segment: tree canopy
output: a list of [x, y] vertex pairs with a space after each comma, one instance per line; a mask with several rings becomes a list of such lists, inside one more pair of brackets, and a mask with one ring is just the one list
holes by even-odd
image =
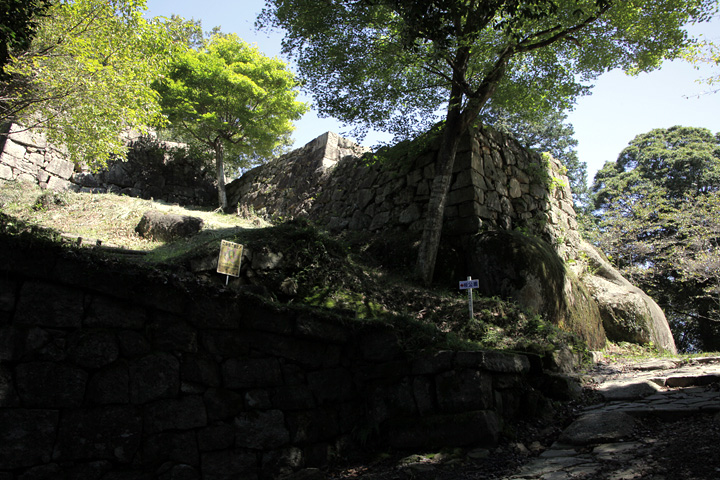
[[629, 279], [648, 292], [666, 312], [679, 348], [687, 350], [697, 349], [716, 350], [720, 347], [720, 167], [720, 136], [702, 128], [673, 127], [668, 129], [657, 129], [637, 136], [619, 156], [617, 162], [608, 162], [597, 174], [592, 188], [601, 232], [600, 246]]
[[53, 143], [66, 145], [73, 160], [77, 163], [85, 162], [91, 166], [103, 166], [111, 155], [124, 156], [127, 149], [119, 134], [130, 129], [142, 130], [161, 119], [156, 94], [151, 86], [174, 51], [186, 48], [182, 43], [174, 42], [169, 30], [159, 21], [146, 21], [142, 15], [146, 0], [62, 0], [53, 2], [46, 15], [39, 18], [35, 37], [27, 50], [18, 52], [6, 67], [6, 72], [13, 77], [12, 84], [5, 83], [3, 90], [11, 92], [3, 106], [2, 118], [15, 120], [30, 128], [41, 127]]
[[308, 110], [305, 104], [297, 101], [297, 82], [285, 63], [278, 59], [264, 56], [256, 48], [242, 41], [235, 35], [216, 34], [201, 49], [184, 51], [176, 55], [167, 74], [154, 84], [160, 95], [162, 110], [170, 122], [170, 127], [214, 152], [218, 178], [219, 207], [227, 208], [224, 175], [226, 163], [234, 167], [247, 167], [258, 158], [270, 156], [284, 141], [293, 129], [292, 123]]
[[446, 122], [437, 161], [437, 176], [432, 188], [418, 259], [418, 275], [427, 283], [431, 281], [442, 228], [443, 210], [459, 138], [473, 124], [492, 98], [493, 104], [514, 114], [524, 112], [531, 116], [571, 107], [575, 98], [589, 90], [588, 82], [607, 70], [620, 67], [629, 72], [643, 72], [658, 67], [664, 58], [676, 57], [687, 42], [687, 34], [682, 28], [687, 22], [706, 19], [717, 6], [716, 0], [661, 0], [650, 2], [635, 0], [613, 2], [609, 0], [342, 0], [322, 3], [315, 0], [270, 0], [258, 23], [285, 28], [283, 49], [297, 60], [303, 82], [312, 91], [320, 112], [351, 124], [391, 131], [405, 137], [428, 128], [442, 111]]

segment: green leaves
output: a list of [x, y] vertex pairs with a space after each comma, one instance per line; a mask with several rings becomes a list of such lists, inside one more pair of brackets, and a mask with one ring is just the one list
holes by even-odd
[[295, 78], [282, 61], [264, 56], [257, 49], [240, 40], [236, 35], [222, 35], [213, 37], [203, 50], [188, 50], [177, 55], [167, 75], [153, 85], [160, 94], [163, 111], [173, 127], [183, 131], [211, 148], [217, 141], [221, 141], [237, 166], [247, 166], [248, 159], [263, 154], [269, 155], [279, 143], [281, 137], [292, 130], [292, 121], [298, 119], [307, 109], [306, 105], [296, 101], [297, 94]]
[[[176, 55], [165, 77], [153, 84], [160, 96], [163, 114], [167, 116], [172, 129], [215, 152], [218, 172], [218, 182], [221, 189], [224, 185], [224, 161], [233, 169], [249, 167], [263, 158], [268, 158], [279, 148], [284, 146], [293, 127], [292, 123], [308, 110], [305, 104], [297, 101], [297, 82], [285, 63], [275, 58], [269, 58], [234, 35], [215, 35], [201, 50], [187, 50]], [[226, 208], [221, 197], [220, 206]]]
[[720, 321], [720, 186], [720, 137], [703, 128], [674, 127], [667, 129], [656, 129], [636, 137], [620, 155], [616, 162], [606, 164], [596, 176], [593, 188], [601, 232], [600, 245], [627, 277], [655, 298], [665, 310], [680, 348], [687, 350], [700, 348], [715, 349], [720, 345], [720, 330], [707, 324]]
[[19, 103], [18, 121], [29, 127], [41, 127], [52, 142], [66, 146], [73, 161], [95, 167], [103, 167], [111, 156], [124, 157], [126, 148], [120, 134], [130, 129], [143, 130], [161, 120], [156, 94], [151, 86], [176, 48], [167, 30], [156, 22], [149, 22], [143, 19], [144, 0], [74, 0], [54, 3], [47, 16], [42, 18], [35, 38], [29, 50], [16, 57], [6, 70], [13, 75], [27, 79], [29, 87], [19, 93], [13, 101]]
[[392, 131], [402, 138], [428, 129], [447, 108], [451, 86], [459, 87], [460, 97], [449, 102], [480, 109], [491, 96], [495, 105], [512, 113], [530, 110], [548, 112], [570, 108], [577, 97], [588, 92], [588, 82], [609, 69], [620, 67], [629, 72], [645, 71], [658, 67], [663, 58], [676, 58], [687, 40], [683, 25], [690, 21], [703, 20], [716, 6], [716, 0], [632, 0], [613, 2], [594, 0], [513, 0], [486, 2], [463, 0], [382, 0], [366, 1], [348, 0], [319, 3], [313, 0], [270, 0], [258, 23], [285, 29], [284, 50], [297, 61], [303, 83], [313, 93], [320, 112], [358, 127], [357, 134], [367, 127]]

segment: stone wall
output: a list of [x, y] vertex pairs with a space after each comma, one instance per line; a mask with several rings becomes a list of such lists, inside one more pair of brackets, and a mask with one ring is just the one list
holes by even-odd
[[[674, 354], [676, 348], [666, 318], [655, 302], [624, 279], [594, 247], [583, 240], [579, 233], [568, 180], [563, 167], [553, 158], [526, 150], [514, 139], [486, 127], [471, 132], [463, 139], [458, 150], [444, 214], [443, 245], [445, 252], [439, 253], [435, 279], [449, 285], [470, 275], [481, 280], [480, 294], [513, 300], [531, 312], [546, 316], [550, 321], [577, 334], [592, 348], [602, 348], [607, 338], [613, 341], [651, 343]], [[374, 153], [354, 152], [350, 143], [334, 134], [326, 134], [299, 150], [252, 170], [228, 186], [228, 197], [231, 204], [271, 216], [285, 218], [307, 216], [331, 231], [363, 232], [382, 249], [390, 248], [387, 239], [398, 238], [404, 243], [403, 254], [408, 253], [423, 228], [435, 167], [439, 138], [428, 135], [411, 144], [401, 144]], [[489, 250], [491, 243], [502, 248]]]
[[423, 448], [459, 445], [495, 445], [504, 421], [532, 414], [548, 403], [530, 384], [530, 361], [526, 356], [489, 352], [442, 352], [426, 355], [407, 355], [394, 331], [381, 323], [362, 323], [324, 314], [276, 307], [230, 291], [205, 290], [165, 275], [127, 272], [125, 267], [102, 261], [79, 260], [55, 250], [29, 249], [15, 243], [0, 248], [0, 479], [50, 478], [109, 479], [246, 479], [273, 478], [307, 467], [320, 466], [368, 441], [395, 448]]
[[110, 161], [107, 169], [95, 173], [77, 166], [69, 159], [66, 149], [49, 144], [43, 135], [23, 130], [20, 126], [12, 124], [0, 156], [0, 180], [13, 180], [29, 182], [54, 190], [70, 190], [91, 193], [113, 193], [188, 205], [212, 206], [216, 200], [216, 190], [213, 168], [185, 156], [171, 154], [181, 145], [168, 142], [158, 142], [150, 137], [128, 137], [129, 149], [126, 161]]
[[[261, 214], [285, 218], [308, 216], [333, 231], [343, 230], [376, 232], [388, 230], [421, 231], [435, 171], [434, 162], [438, 146], [437, 138], [411, 146], [403, 144], [371, 154], [359, 149], [353, 150], [351, 143], [329, 132], [298, 150], [252, 170], [228, 185], [229, 203], [249, 207]], [[577, 237], [577, 224], [568, 180], [561, 165], [554, 159], [526, 150], [515, 140], [485, 127], [464, 138], [459, 149], [445, 211], [445, 233], [452, 235], [474, 234], [484, 230], [525, 229], [549, 241], [567, 259], [568, 237]], [[315, 152], [331, 151], [331, 161]]]

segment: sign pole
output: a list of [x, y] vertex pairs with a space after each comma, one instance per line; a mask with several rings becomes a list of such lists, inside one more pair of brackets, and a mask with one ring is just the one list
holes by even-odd
[[471, 276], [468, 276], [466, 281], [459, 281], [459, 288], [468, 290], [468, 296], [469, 310], [470, 320], [474, 319], [473, 318], [473, 299], [472, 288], [479, 288], [479, 280], [473, 280]]
[[[472, 288], [468, 288], [469, 309], [469, 317], [472, 322], [473, 319], [473, 299]], [[467, 279], [468, 281], [472, 280], [472, 276], [468, 276]]]

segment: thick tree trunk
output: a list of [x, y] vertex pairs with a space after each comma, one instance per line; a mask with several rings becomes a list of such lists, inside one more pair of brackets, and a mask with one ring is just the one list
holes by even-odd
[[219, 208], [224, 211], [228, 208], [225, 182], [224, 165], [224, 151], [222, 143], [218, 142], [215, 145], [216, 167]]
[[432, 282], [438, 250], [440, 245], [446, 200], [451, 181], [456, 153], [464, 128], [461, 118], [461, 113], [458, 108], [453, 108], [448, 111], [441, 144], [436, 161], [436, 170], [426, 213], [425, 223], [419, 249], [416, 270], [418, 276], [424, 284], [428, 285]]

